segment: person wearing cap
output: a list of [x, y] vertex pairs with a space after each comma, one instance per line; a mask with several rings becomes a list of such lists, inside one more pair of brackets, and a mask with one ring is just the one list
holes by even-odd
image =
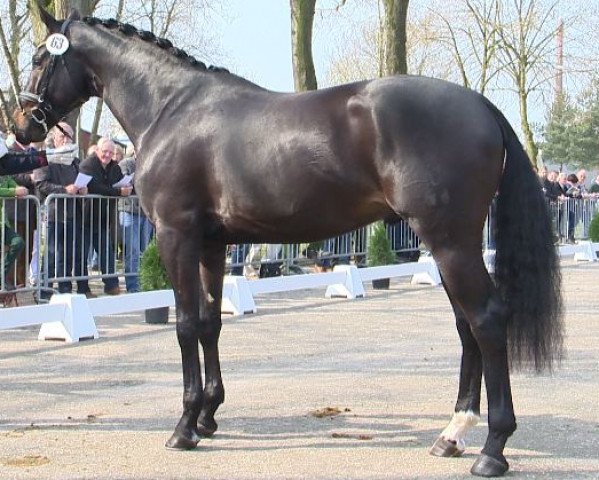
[[[64, 279], [73, 276], [77, 277], [77, 292], [89, 298], [96, 297], [89, 289], [86, 257], [90, 242], [89, 233], [85, 225], [87, 217], [82, 197], [88, 193], [87, 188], [75, 185], [79, 171], [78, 146], [73, 141], [73, 129], [65, 122], [61, 122], [49, 132], [54, 148], [47, 150], [48, 166], [34, 171], [34, 180], [41, 202], [47, 203], [47, 226], [46, 243], [48, 259], [47, 268], [43, 273], [49, 279], [58, 277], [58, 293], [72, 293], [72, 281]], [[41, 292], [41, 299], [48, 300], [52, 294], [51, 290]], [[50, 201], [45, 200], [53, 193], [61, 196]], [[52, 288], [52, 282], [48, 281], [48, 288]]]

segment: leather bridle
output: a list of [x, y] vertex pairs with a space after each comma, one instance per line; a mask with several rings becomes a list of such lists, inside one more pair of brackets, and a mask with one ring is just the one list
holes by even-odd
[[[63, 54], [58, 55], [50, 54], [50, 60], [48, 65], [42, 74], [42, 77], [39, 83], [39, 93], [24, 91], [20, 93], [19, 98], [20, 109], [24, 112], [21, 101], [26, 101], [36, 103], [35, 107], [31, 109], [29, 113], [32, 119], [42, 127], [45, 135], [48, 133], [48, 121], [53, 122], [58, 129], [69, 138], [71, 137], [58, 123], [67, 115], [70, 110], [63, 112], [53, 107], [47, 99], [46, 94], [56, 66], [57, 62], [59, 58], [69, 77], [70, 83], [75, 86], [66, 64]], [[67, 19], [63, 22], [60, 33], [65, 36], [71, 20]]]

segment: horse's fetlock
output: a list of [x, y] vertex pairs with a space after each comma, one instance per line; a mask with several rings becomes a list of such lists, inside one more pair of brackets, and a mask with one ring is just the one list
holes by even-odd
[[213, 405], [219, 405], [224, 403], [225, 397], [225, 391], [223, 385], [215, 382], [213, 383], [207, 384], [204, 393], [205, 403]]

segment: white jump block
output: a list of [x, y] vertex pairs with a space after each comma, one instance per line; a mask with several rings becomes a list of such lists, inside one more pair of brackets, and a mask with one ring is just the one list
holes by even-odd
[[596, 250], [592, 242], [588, 241], [581, 241], [576, 245], [580, 249], [574, 253], [574, 261], [588, 261], [593, 262], [597, 261]]
[[330, 284], [327, 288], [325, 295], [326, 298], [332, 298], [339, 297], [351, 299], [362, 298], [366, 295], [364, 290], [360, 273], [357, 267], [353, 265], [336, 265], [332, 273], [343, 274], [343, 276], [335, 280], [343, 280], [336, 283]]
[[441, 284], [441, 277], [435, 262], [432, 256], [421, 256], [416, 264], [423, 270], [414, 274], [411, 281], [412, 284], [427, 284], [437, 286]]
[[596, 250], [592, 242], [586, 241], [581, 241], [575, 244], [561, 245], [558, 248], [558, 253], [560, 257], [568, 256], [573, 255], [576, 261], [597, 261]]
[[251, 290], [250, 289], [248, 280], [243, 276], [234, 276], [228, 275], [224, 278], [222, 298], [221, 312], [236, 315], [240, 315], [254, 313], [257, 311]]
[[62, 340], [68, 343], [75, 343], [81, 340], [100, 338], [91, 312], [89, 307], [87, 298], [83, 295], [75, 294], [54, 294], [50, 300], [50, 306], [55, 305], [59, 305], [63, 306], [63, 317], [61, 321], [44, 322], [41, 327], [38, 336], [38, 340]]

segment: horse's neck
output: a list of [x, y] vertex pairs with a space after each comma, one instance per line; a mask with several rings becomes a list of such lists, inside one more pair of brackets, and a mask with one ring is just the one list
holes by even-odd
[[151, 127], [153, 120], [157, 118], [171, 100], [178, 96], [177, 85], [183, 86], [187, 84], [185, 77], [189, 76], [189, 81], [200, 87], [203, 79], [209, 84], [211, 73], [184, 68], [167, 52], [158, 47], [131, 37], [127, 37], [101, 27], [82, 26], [77, 32], [78, 42], [77, 47], [80, 57], [88, 67], [99, 79], [103, 87], [102, 98], [134, 143]]

